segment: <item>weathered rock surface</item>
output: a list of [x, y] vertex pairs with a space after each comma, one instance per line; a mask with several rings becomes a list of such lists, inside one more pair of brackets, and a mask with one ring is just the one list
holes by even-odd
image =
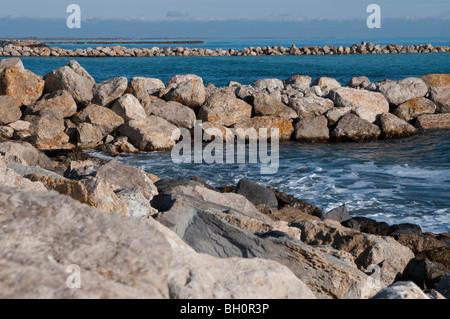
[[24, 165], [31, 166], [50, 167], [54, 166], [51, 160], [44, 154], [38, 150], [29, 143], [25, 142], [15, 142], [10, 141], [6, 142], [0, 143], [0, 154], [4, 156], [7, 162], [16, 162]]
[[445, 298], [450, 299], [450, 275], [448, 272], [440, 281], [436, 289], [436, 290], [442, 294]]
[[[120, 133], [128, 138], [132, 145], [142, 151], [163, 151], [172, 149], [175, 145], [175, 138], [178, 139], [180, 135], [180, 130], [167, 122], [168, 126], [164, 125], [163, 129], [156, 126], [151, 122], [157, 123], [165, 120], [160, 118], [152, 120], [150, 116], [146, 121], [130, 121], [126, 123], [120, 129]], [[171, 130], [170, 133], [167, 129]]]
[[41, 100], [27, 107], [26, 111], [29, 115], [44, 110], [52, 112], [61, 112], [64, 118], [68, 118], [74, 115], [77, 111], [77, 105], [73, 98], [67, 91], [62, 90], [58, 91], [44, 95]]
[[294, 98], [289, 101], [289, 106], [293, 108], [297, 113], [300, 118], [304, 118], [318, 116], [323, 114], [329, 110], [333, 108], [334, 105], [332, 101], [328, 99], [315, 96], [316, 95], [310, 95], [310, 96], [298, 98]]
[[244, 101], [230, 95], [222, 93], [217, 93], [208, 97], [204, 104], [200, 109], [198, 115], [198, 119], [229, 127], [243, 120], [250, 119], [252, 112], [252, 107]]
[[447, 87], [432, 87], [430, 90], [430, 98], [436, 105], [436, 113], [450, 113], [450, 86], [445, 86]]
[[254, 81], [253, 87], [258, 89], [259, 88], [283, 88], [284, 86], [283, 82], [281, 80], [277, 79], [261, 79], [255, 82]]
[[44, 77], [45, 81], [45, 91], [49, 93], [57, 91], [64, 90], [70, 93], [76, 102], [82, 105], [86, 105], [91, 102], [93, 95], [93, 89], [96, 81], [90, 76], [88, 72], [75, 61], [71, 61], [65, 66], [50, 72]]
[[102, 129], [104, 136], [118, 129], [122, 125], [124, 124], [124, 119], [113, 111], [112, 110], [102, 106], [93, 104], [90, 104], [78, 114], [73, 119], [78, 123], [86, 122], [94, 125]]
[[157, 94], [161, 89], [165, 89], [165, 85], [161, 80], [154, 78], [137, 77], [133, 77], [130, 81], [127, 88], [126, 93], [131, 94], [136, 97], [143, 106], [147, 104], [150, 100], [150, 96]]
[[424, 75], [420, 77], [427, 85], [428, 87], [443, 86], [450, 86], [450, 74], [427, 74], [429, 75]]
[[189, 129], [194, 127], [196, 119], [196, 115], [194, 111], [190, 108], [180, 103], [176, 102], [168, 102], [158, 107], [154, 108], [151, 114], [162, 118], [168, 121], [177, 127], [181, 127]]
[[383, 138], [388, 139], [392, 139], [408, 137], [413, 135], [417, 133], [417, 129], [413, 126], [407, 122], [390, 113], [383, 113], [380, 118], [380, 124], [382, 132], [381, 134]]
[[[13, 187], [25, 190], [32, 191], [45, 191], [47, 190], [43, 184], [39, 182], [33, 182], [29, 180], [24, 178], [19, 174], [13, 170], [8, 167], [8, 163], [4, 159], [4, 157], [0, 154], [0, 186], [5, 187], [3, 186]], [[21, 164], [16, 164], [19, 165]]]
[[4, 125], [9, 124], [16, 121], [21, 119], [22, 114], [19, 102], [15, 97], [7, 95], [0, 95], [0, 125]]
[[18, 58], [10, 58], [8, 59], [4, 59], [0, 60], [0, 73], [2, 73], [4, 69], [11, 67], [17, 67], [20, 69], [24, 69], [24, 67], [22, 61]]
[[147, 117], [146, 113], [144, 109], [137, 98], [130, 94], [125, 94], [116, 101], [113, 105], [111, 109], [113, 111], [124, 119], [124, 121], [136, 120], [139, 121], [144, 121]]
[[348, 87], [358, 89], [366, 89], [371, 83], [371, 82], [368, 77], [362, 76], [359, 77], [352, 77], [346, 85]]
[[97, 105], [106, 106], [111, 102], [117, 99], [123, 95], [128, 86], [128, 81], [126, 77], [119, 77], [115, 78], [109, 79], [95, 85], [93, 89], [93, 96], [92, 103]]
[[7, 95], [15, 97], [20, 105], [24, 105], [27, 106], [37, 101], [42, 95], [44, 88], [44, 80], [36, 75], [32, 72], [16, 66], [12, 66], [3, 70], [0, 74], [0, 95]]
[[333, 131], [331, 135], [338, 141], [343, 141], [348, 140], [357, 142], [368, 141], [376, 141], [381, 132], [377, 125], [375, 125], [351, 113], [348, 113], [340, 119], [336, 127]]
[[24, 120], [31, 123], [30, 129], [29, 130], [31, 134], [35, 136], [39, 139], [53, 139], [60, 135], [60, 134], [64, 132], [65, 128], [64, 121], [61, 113], [55, 113], [55, 116], [47, 115], [42, 116], [36, 115], [30, 115], [25, 117]]
[[313, 86], [318, 86], [323, 89], [327, 89], [329, 91], [336, 89], [341, 87], [341, 84], [336, 80], [332, 78], [326, 77], [320, 77], [314, 81]]
[[430, 299], [419, 287], [412, 282], [397, 282], [382, 290], [370, 299]]
[[443, 114], [425, 114], [418, 117], [415, 126], [422, 129], [446, 129], [450, 128], [450, 113], [447, 113]]
[[321, 221], [304, 220], [294, 224], [302, 230], [302, 241], [310, 245], [329, 245], [338, 250], [346, 251], [352, 254], [355, 258], [355, 262], [360, 269], [365, 271], [370, 265], [378, 265], [381, 267], [380, 272], [380, 279], [383, 286], [386, 286], [392, 283], [398, 275], [402, 273], [408, 263], [414, 256], [413, 252], [408, 248], [400, 244], [392, 238], [371, 235], [359, 232], [355, 230], [341, 226], [338, 222], [330, 220]]
[[219, 124], [208, 122], [202, 122], [198, 124], [201, 126], [203, 133], [203, 140], [205, 141], [209, 141], [214, 137], [221, 138], [224, 142], [228, 141], [234, 143], [235, 136], [233, 131], [230, 129], [226, 127]]
[[335, 125], [343, 116], [351, 112], [353, 110], [349, 107], [333, 107], [333, 108], [329, 110], [324, 114], [328, 120], [328, 125], [331, 126]]
[[389, 112], [389, 104], [386, 100], [383, 95], [377, 92], [372, 92], [364, 90], [359, 90], [345, 87], [330, 91], [330, 97], [337, 107], [348, 107], [361, 118], [372, 123], [376, 120], [378, 116], [385, 112]]
[[94, 148], [101, 144], [104, 137], [104, 132], [101, 128], [90, 123], [83, 122], [79, 124], [76, 128], [76, 137], [79, 147], [84, 148]]
[[292, 119], [298, 117], [297, 113], [291, 108], [287, 106], [278, 100], [272, 97], [266, 92], [256, 92], [253, 96], [253, 101], [254, 111], [255, 115], [260, 116], [276, 116], [281, 117], [287, 119]]
[[270, 209], [278, 209], [278, 201], [273, 191], [264, 186], [244, 178], [245, 179], [241, 179], [237, 185], [235, 193], [243, 196], [256, 206], [259, 205], [264, 205]]
[[328, 121], [326, 117], [322, 115], [322, 116], [311, 117], [305, 118], [300, 119], [294, 126], [295, 128], [295, 132], [294, 136], [295, 140], [300, 141], [310, 141], [314, 142], [319, 141], [328, 141], [329, 137]]
[[284, 82], [285, 87], [289, 86], [296, 90], [301, 91], [305, 91], [309, 88], [311, 84], [311, 80], [312, 80], [310, 76], [295, 75], [290, 78], [286, 79]]
[[420, 97], [422, 98], [416, 98], [408, 101], [400, 105], [395, 109], [394, 114], [401, 119], [405, 121], [409, 121], [413, 120], [419, 116], [423, 114], [431, 114], [435, 113], [436, 109], [436, 105], [430, 100], [426, 98]]
[[[267, 137], [271, 137], [271, 133], [274, 129], [278, 129], [279, 135], [279, 140], [289, 140], [291, 136], [294, 131], [294, 127], [290, 121], [283, 118], [267, 116], [259, 116], [244, 120], [243, 120], [235, 124], [234, 128], [238, 137], [242, 139], [258, 139], [260, 136], [260, 129], [267, 133]], [[249, 129], [253, 132], [255, 132], [256, 136], [253, 134], [246, 135]]]
[[373, 83], [375, 91], [380, 92], [384, 95], [388, 102], [393, 105], [399, 105], [407, 101], [416, 98], [423, 97], [428, 93], [428, 88], [424, 81], [419, 78], [408, 78], [398, 81], [393, 81], [387, 80]]
[[191, 79], [180, 83], [174, 88], [173, 88], [163, 97], [168, 101], [173, 101], [178, 102], [187, 106], [191, 108], [196, 111], [202, 106], [206, 98], [206, 94], [202, 79]]

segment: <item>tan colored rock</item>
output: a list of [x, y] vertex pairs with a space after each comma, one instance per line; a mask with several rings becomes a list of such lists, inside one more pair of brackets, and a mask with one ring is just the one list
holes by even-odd
[[[180, 132], [178, 128], [172, 130], [169, 125], [168, 127], [159, 129], [153, 125], [148, 121], [130, 121], [121, 127], [120, 133], [128, 138], [131, 144], [142, 151], [166, 151], [172, 149], [175, 145], [175, 141], [174, 137], [178, 139], [180, 135]], [[170, 133], [167, 129], [171, 130]]]
[[380, 124], [382, 132], [382, 137], [386, 139], [391, 139], [408, 137], [416, 134], [417, 132], [416, 128], [407, 122], [390, 113], [383, 113], [380, 118]]
[[334, 105], [332, 101], [328, 99], [315, 96], [316, 95], [311, 95], [306, 97], [294, 98], [289, 101], [289, 106], [295, 110], [300, 118], [305, 118], [318, 116], [323, 114], [329, 110], [333, 108]]
[[24, 67], [22, 61], [18, 58], [10, 58], [8, 59], [4, 59], [0, 60], [0, 74], [5, 69], [13, 66], [21, 69], [24, 70]]
[[450, 86], [443, 86], [439, 87], [432, 87], [430, 90], [430, 98], [436, 105], [436, 113], [450, 113]]
[[73, 144], [69, 143], [70, 139], [70, 137], [64, 132], [62, 132], [62, 133], [55, 137], [51, 139], [39, 139], [38, 137], [34, 143], [35, 147], [40, 150], [69, 150], [74, 148], [75, 146]]
[[424, 75], [420, 77], [427, 85], [428, 87], [441, 86], [450, 86], [450, 74], [427, 74], [429, 75]]
[[252, 112], [252, 107], [244, 101], [230, 95], [222, 93], [216, 93], [208, 97], [208, 98], [200, 109], [197, 118], [205, 122], [209, 122], [229, 127], [245, 119], [250, 119]]
[[253, 87], [256, 88], [283, 88], [284, 86], [283, 82], [281, 80], [277, 79], [273, 79], [267, 78], [269, 79], [261, 79], [255, 82], [254, 81]]
[[257, 92], [253, 94], [253, 100], [254, 112], [256, 116], [274, 116], [284, 118], [289, 120], [298, 117], [297, 113], [291, 108], [287, 106], [267, 93], [265, 92]]
[[165, 85], [161, 80], [153, 78], [137, 77], [133, 77], [130, 81], [127, 88], [126, 93], [131, 94], [137, 98], [142, 105], [146, 105], [150, 100], [152, 95], [157, 94], [161, 89], [165, 89]]
[[57, 137], [63, 133], [65, 129], [64, 121], [62, 117], [61, 113], [56, 113], [55, 116], [51, 116], [47, 115], [43, 116], [35, 115], [29, 115], [24, 118], [24, 120], [31, 123], [30, 129], [29, 130], [31, 134], [39, 139], [53, 139]]
[[54, 166], [51, 160], [43, 153], [30, 144], [30, 143], [18, 141], [9, 141], [0, 143], [0, 154], [2, 154], [7, 162], [16, 162], [23, 165], [28, 166], [39, 166], [45, 168]]
[[31, 123], [26, 121], [19, 120], [9, 124], [8, 126], [12, 128], [16, 131], [27, 130], [29, 130], [31, 126]]
[[101, 144], [104, 137], [104, 133], [102, 129], [98, 126], [88, 123], [83, 122], [79, 124], [76, 128], [76, 138], [78, 142], [78, 146], [82, 148], [94, 148]]
[[295, 222], [295, 226], [300, 228], [302, 232], [302, 241], [310, 245], [329, 245], [338, 250], [342, 250], [348, 252], [354, 256], [357, 266], [364, 271], [371, 265], [377, 265], [381, 264], [380, 275], [380, 280], [384, 288], [394, 281], [398, 273], [402, 273], [408, 263], [414, 256], [413, 252], [408, 248], [400, 244], [394, 239], [390, 237], [379, 236], [362, 233], [353, 229], [347, 228], [342, 226], [337, 222], [329, 220], [320, 221], [306, 220]]
[[18, 100], [15, 97], [7, 95], [0, 95], [0, 125], [4, 125], [9, 124], [18, 120], [21, 118], [22, 114]]
[[203, 133], [203, 140], [206, 141], [211, 141], [213, 137], [217, 137], [222, 139], [224, 142], [229, 141], [234, 141], [235, 137], [234, 132], [230, 129], [226, 127], [219, 124], [208, 122], [202, 122], [198, 124], [201, 126]]
[[[283, 118], [267, 116], [259, 116], [249, 119], [243, 120], [234, 125], [234, 129], [237, 135], [242, 139], [249, 139], [260, 138], [260, 128], [267, 133], [267, 137], [270, 138], [272, 130], [277, 128], [279, 135], [279, 140], [289, 140], [291, 136], [294, 131], [294, 127], [290, 121]], [[246, 134], [248, 129], [253, 132], [256, 132], [256, 136], [250, 136]]]
[[116, 78], [109, 79], [95, 85], [93, 89], [93, 98], [92, 103], [97, 105], [106, 106], [111, 102], [121, 97], [124, 93], [128, 86], [128, 81], [126, 77], [120, 77]]
[[11, 139], [13, 137], [14, 133], [14, 129], [8, 126], [0, 126], [0, 138], [5, 139]]
[[313, 220], [320, 221], [320, 218], [317, 217], [304, 212], [302, 210], [287, 206], [279, 210], [272, 211], [273, 216], [275, 216], [278, 220], [290, 223], [297, 221], [306, 220]]
[[361, 118], [354, 114], [348, 113], [341, 118], [332, 133], [331, 136], [338, 141], [353, 141], [358, 142], [369, 141], [373, 141], [377, 140], [381, 132], [381, 131], [376, 125], [369, 122]]
[[398, 81], [385, 80], [373, 84], [375, 88], [375, 91], [380, 92], [384, 95], [389, 104], [395, 105], [399, 105], [407, 101], [416, 98], [423, 97], [428, 93], [428, 88], [424, 81], [419, 78], [408, 78]]
[[295, 75], [290, 78], [285, 80], [284, 83], [285, 86], [290, 86], [295, 89], [300, 91], [304, 91], [308, 89], [310, 87], [311, 83], [311, 77], [309, 76]]
[[326, 77], [321, 77], [317, 79], [316, 79], [313, 84], [314, 86], [318, 86], [323, 89], [324, 88], [331, 90], [336, 89], [341, 87], [341, 84], [336, 80], [332, 78]]
[[187, 74], [183, 75], [176, 75], [172, 77], [172, 78], [168, 80], [167, 85], [169, 87], [175, 87], [179, 85], [181, 83], [190, 80], [200, 80], [203, 82], [202, 78], [196, 75], [192, 74]]
[[450, 128], [450, 113], [445, 113], [443, 114], [430, 114], [420, 115], [417, 119], [415, 126], [422, 129], [446, 129]]
[[319, 116], [313, 117], [300, 119], [295, 125], [295, 131], [294, 136], [295, 140], [300, 141], [313, 141], [311, 142], [320, 141], [328, 141], [329, 137], [328, 121], [326, 117], [322, 115], [323, 116]]
[[348, 107], [361, 118], [372, 123], [376, 121], [377, 117], [383, 113], [389, 112], [389, 104], [388, 102], [381, 93], [355, 89], [346, 87], [344, 87], [331, 91], [330, 96], [337, 107]]
[[31, 105], [27, 109], [27, 111], [32, 114], [40, 111], [45, 109], [47, 110], [51, 109], [57, 112], [62, 112], [64, 118], [69, 118], [77, 112], [77, 106], [75, 101], [72, 97], [67, 91], [62, 90], [58, 91], [44, 95], [41, 100]]
[[333, 107], [333, 108], [327, 111], [324, 115], [327, 117], [329, 126], [331, 126], [335, 124], [345, 115], [351, 112], [353, 110], [349, 107]]
[[15, 97], [20, 105], [30, 105], [37, 101], [42, 95], [44, 88], [44, 80], [33, 73], [33, 72], [12, 66], [3, 70], [0, 75], [0, 95], [9, 95]]
[[420, 97], [422, 98], [416, 98], [408, 101], [398, 106], [394, 112], [397, 117], [406, 121], [410, 121], [416, 119], [419, 115], [426, 114], [431, 114], [435, 113], [436, 105], [430, 100], [426, 98]]
[[139, 121], [144, 121], [147, 117], [146, 113], [144, 109], [137, 98], [130, 94], [125, 94], [117, 100], [114, 104], [111, 109], [113, 111], [124, 119], [124, 121], [136, 120]]
[[118, 129], [118, 128], [125, 123], [124, 119], [113, 111], [105, 107], [93, 104], [91, 104], [74, 117], [75, 123], [80, 123], [85, 122], [90, 123], [102, 129], [104, 136]]
[[190, 128], [194, 127], [196, 119], [196, 115], [194, 111], [189, 107], [177, 102], [166, 102], [162, 103], [157, 107], [153, 108], [151, 114], [162, 118], [168, 121], [177, 127], [190, 129]]
[[374, 296], [370, 299], [415, 299], [413, 300], [422, 299], [430, 299], [417, 285], [412, 282], [407, 282], [401, 281], [395, 283], [384, 289], [380, 291]]
[[172, 88], [164, 97], [167, 101], [173, 101], [178, 102], [191, 108], [196, 111], [200, 108], [205, 101], [206, 95], [205, 88], [201, 79], [193, 79], [187, 80], [179, 83], [176, 87]]
[[28, 179], [22, 177], [13, 170], [7, 168], [7, 162], [1, 154], [0, 156], [0, 186], [4, 187], [5, 186], [13, 187], [25, 190], [32, 191], [47, 191], [46, 187], [42, 183], [38, 182], [33, 182]]

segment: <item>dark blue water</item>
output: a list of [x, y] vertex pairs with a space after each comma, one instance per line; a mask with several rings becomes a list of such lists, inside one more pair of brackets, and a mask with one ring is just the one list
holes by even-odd
[[[285, 79], [297, 74], [308, 75], [314, 78], [322, 76], [329, 76], [335, 78], [345, 85], [351, 77], [364, 75], [375, 81], [387, 78], [396, 80], [411, 76], [418, 76], [431, 73], [450, 73], [450, 53], [431, 53], [427, 54], [397, 54], [375, 55], [357, 55], [297, 56], [265, 56], [239, 57], [170, 57], [94, 58], [75, 58], [98, 82], [114, 77], [121, 76], [131, 77], [138, 76], [159, 78], [165, 82], [174, 75], [191, 73], [199, 75], [204, 79], [204, 83], [213, 83], [217, 86], [226, 86], [230, 80], [237, 81], [243, 84], [251, 84], [255, 81], [262, 78], [276, 78]], [[72, 58], [42, 58], [31, 57], [22, 59], [26, 68], [40, 75], [44, 75], [51, 71], [68, 63]]]
[[260, 164], [174, 164], [170, 152], [146, 153], [118, 158], [121, 162], [132, 165], [164, 178], [172, 178], [197, 176], [214, 186], [223, 186], [236, 185], [239, 180], [244, 177], [266, 185], [272, 185], [280, 190], [315, 204], [327, 211], [345, 203], [353, 216], [365, 216], [392, 224], [406, 222], [418, 224], [426, 231], [443, 232], [450, 232], [450, 130], [423, 133], [409, 139], [371, 143], [313, 144], [292, 143], [280, 144], [280, 164], [278, 172], [273, 175], [260, 175]]

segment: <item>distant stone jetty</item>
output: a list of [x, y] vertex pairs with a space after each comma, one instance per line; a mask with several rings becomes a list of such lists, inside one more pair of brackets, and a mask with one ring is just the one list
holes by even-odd
[[0, 41], [0, 57], [28, 57], [32, 56], [49, 57], [149, 57], [158, 56], [162, 57], [167, 56], [251, 56], [274, 55], [338, 55], [361, 54], [385, 54], [408, 53], [427, 53], [450, 52], [450, 46], [434, 46], [430, 44], [405, 46], [396, 44], [387, 45], [383, 45], [368, 43], [355, 44], [349, 47], [341, 46], [337, 47], [333, 46], [326, 46], [322, 47], [312, 46], [307, 46], [299, 48], [294, 45], [290, 47], [278, 46], [249, 47], [241, 50], [228, 49], [216, 48], [218, 49], [191, 48], [178, 46], [174, 47], [131, 48], [127, 48], [123, 46], [104, 47], [100, 46], [93, 48], [89, 47], [85, 49], [64, 49], [57, 47], [51, 47], [35, 40], [26, 41], [22, 40], [11, 40], [9, 41]]

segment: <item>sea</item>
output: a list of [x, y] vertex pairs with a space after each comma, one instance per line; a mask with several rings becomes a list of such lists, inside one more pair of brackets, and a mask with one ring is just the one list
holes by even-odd
[[[271, 185], [282, 191], [314, 204], [327, 211], [345, 204], [353, 216], [364, 216], [391, 224], [412, 223], [420, 225], [424, 231], [441, 232], [450, 232], [450, 130], [422, 132], [414, 137], [399, 140], [368, 143], [324, 143], [312, 144], [289, 142], [280, 144], [278, 173], [271, 175], [261, 175], [260, 164], [174, 164], [170, 152], [156, 152], [122, 156], [115, 159], [164, 178], [172, 178], [197, 176], [213, 186], [224, 186], [235, 185], [243, 177], [265, 185]], [[385, 78], [396, 80], [432, 73], [450, 73], [450, 53], [430, 53], [424, 54], [336, 55], [306, 56], [199, 57], [169, 57], [75, 58], [98, 82], [121, 75], [130, 78], [137, 76], [154, 77], [166, 81], [174, 75], [191, 73], [201, 76], [205, 83], [212, 83], [218, 86], [225, 86], [231, 81], [237, 81], [243, 84], [251, 84], [262, 78], [278, 78], [283, 80], [297, 74], [310, 76], [314, 79], [323, 76], [334, 77], [344, 86], [352, 77], [364, 75], [374, 82]], [[310, 46], [339, 45], [348, 46], [361, 43], [361, 39], [331, 39], [205, 39], [203, 44], [165, 44], [159, 46], [235, 49], [262, 46]], [[22, 59], [25, 67], [39, 75], [43, 75], [68, 63], [72, 58], [27, 57]], [[410, 38], [406, 39], [363, 39], [376, 44], [415, 44], [450, 45], [450, 38]], [[52, 45], [64, 48], [82, 48], [102, 46], [91, 43], [81, 44], [60, 43]], [[153, 47], [155, 44], [138, 44], [126, 45], [116, 43], [128, 47]], [[107, 157], [94, 152], [98, 156]]]

